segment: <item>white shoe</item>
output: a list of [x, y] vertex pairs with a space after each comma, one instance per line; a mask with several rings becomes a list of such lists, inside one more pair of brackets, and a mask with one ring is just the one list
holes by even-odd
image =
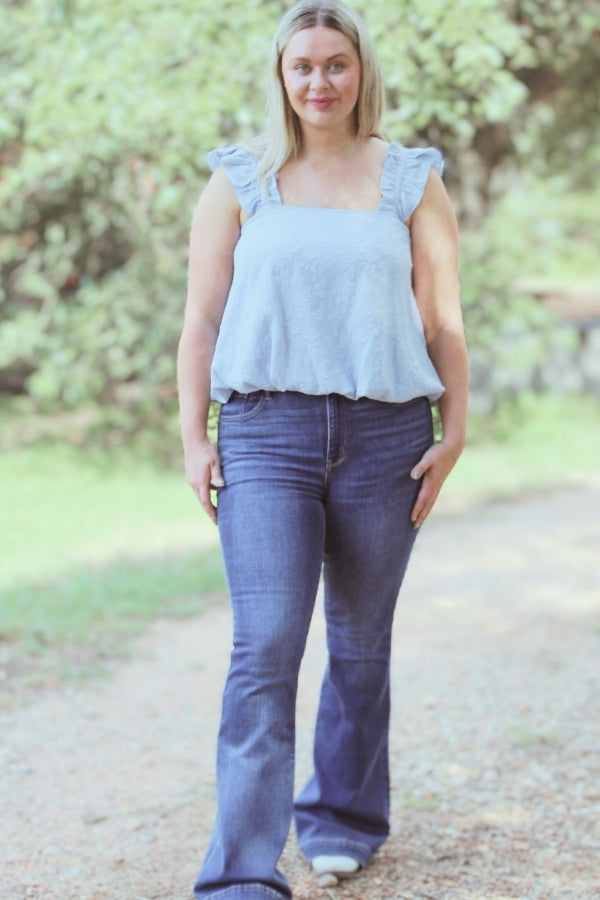
[[317, 876], [331, 875], [338, 879], [348, 877], [356, 873], [361, 867], [359, 862], [353, 857], [341, 855], [320, 855], [313, 858], [311, 862], [313, 870]]

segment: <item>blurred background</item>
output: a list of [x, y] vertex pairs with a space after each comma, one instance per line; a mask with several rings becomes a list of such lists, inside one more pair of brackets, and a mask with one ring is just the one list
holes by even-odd
[[[0, 685], [38, 684], [86, 671], [119, 653], [126, 635], [159, 611], [189, 614], [225, 589], [215, 537], [182, 479], [176, 404], [175, 357], [185, 298], [188, 233], [194, 206], [208, 176], [206, 153], [211, 148], [249, 138], [263, 127], [268, 44], [287, 2], [180, 0], [3, 0], [0, 4], [0, 444], [2, 563], [0, 574]], [[472, 369], [470, 445], [450, 481], [440, 510], [599, 478], [600, 461], [600, 3], [595, 0], [372, 0], [356, 3], [377, 43], [386, 82], [385, 135], [408, 145], [436, 145], [445, 154], [447, 182], [461, 225], [463, 298]]]

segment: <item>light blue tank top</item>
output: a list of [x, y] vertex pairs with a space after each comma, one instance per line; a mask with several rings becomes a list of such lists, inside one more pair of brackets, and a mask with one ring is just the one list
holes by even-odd
[[395, 142], [390, 144], [381, 178], [381, 203], [376, 210], [353, 210], [282, 205], [275, 176], [269, 182], [266, 197], [254, 175], [258, 158], [236, 145], [211, 151], [207, 159], [213, 171], [221, 162], [249, 219], [244, 224], [234, 252], [234, 273], [214, 353], [211, 374], [211, 398], [225, 403], [234, 390], [245, 394], [253, 390], [294, 391], [315, 395], [335, 393], [354, 399], [365, 397], [388, 402], [405, 402], [423, 395], [435, 401], [444, 389], [427, 352], [422, 323], [412, 289], [412, 260], [409, 228], [404, 224], [421, 200], [431, 166], [441, 173], [444, 164], [436, 149], [408, 149]]

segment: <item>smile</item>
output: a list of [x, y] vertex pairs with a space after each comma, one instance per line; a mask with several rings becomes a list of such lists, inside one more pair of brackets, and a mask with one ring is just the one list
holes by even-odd
[[308, 100], [309, 104], [318, 109], [325, 109], [334, 103], [334, 98], [313, 98]]

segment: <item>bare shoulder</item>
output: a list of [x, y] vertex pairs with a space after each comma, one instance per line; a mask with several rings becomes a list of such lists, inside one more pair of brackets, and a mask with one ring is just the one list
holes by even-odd
[[371, 136], [366, 143], [373, 153], [377, 155], [379, 159], [384, 159], [387, 155], [390, 146], [390, 142], [377, 136]]
[[381, 170], [386, 161], [390, 145], [390, 142], [375, 136], [371, 136], [366, 143], [366, 149], [367, 157], [371, 165], [377, 170]]
[[406, 224], [413, 230], [421, 224], [430, 224], [435, 223], [453, 231], [457, 230], [456, 216], [447, 191], [441, 176], [435, 169], [431, 168], [428, 175], [422, 198]]
[[233, 217], [239, 219], [241, 211], [241, 207], [232, 184], [226, 173], [222, 163], [212, 174], [200, 196], [195, 213], [194, 222], [206, 216], [211, 217], [217, 216], [217, 221]]

